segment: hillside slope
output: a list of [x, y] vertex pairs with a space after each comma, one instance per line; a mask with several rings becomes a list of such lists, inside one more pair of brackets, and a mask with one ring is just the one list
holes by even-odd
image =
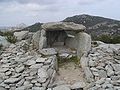
[[41, 29], [41, 25], [44, 23], [36, 23], [23, 29], [22, 30], [22, 31], [26, 31], [35, 32]]
[[82, 24], [86, 26], [87, 28], [86, 32], [92, 35], [93, 36], [105, 34], [112, 35], [120, 35], [120, 21], [107, 18], [97, 16], [93, 16], [82, 14], [84, 15], [78, 15], [71, 17], [69, 17], [62, 21], [67, 22], [73, 22], [78, 24]]
[[[82, 25], [86, 26], [87, 29], [86, 30], [87, 33], [91, 35], [93, 40], [100, 40], [107, 43], [120, 43], [120, 21], [112, 19], [101, 17], [97, 16], [93, 16], [84, 14], [82, 15], [77, 15], [72, 17], [68, 17], [62, 21], [65, 22], [73, 22], [79, 24], [84, 24]], [[41, 29], [41, 25], [44, 23], [36, 23], [33, 25], [29, 26], [24, 29], [21, 30], [27, 30], [31, 32], [35, 32]]]

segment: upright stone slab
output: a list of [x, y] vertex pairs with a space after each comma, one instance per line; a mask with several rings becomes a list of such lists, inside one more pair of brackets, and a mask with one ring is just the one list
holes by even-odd
[[28, 35], [29, 31], [22, 31], [20, 32], [14, 32], [15, 37], [17, 37], [17, 40], [21, 40], [26, 38]]
[[40, 30], [35, 33], [34, 34], [32, 38], [33, 48], [39, 49], [39, 43], [41, 32]]
[[4, 47], [9, 46], [10, 43], [7, 41], [5, 37], [1, 36], [0, 37], [0, 45], [2, 45]]
[[39, 48], [40, 50], [45, 47], [47, 46], [46, 36], [46, 32], [43, 28], [41, 31], [41, 33], [39, 43]]
[[77, 50], [77, 54], [80, 58], [82, 55], [87, 55], [88, 53], [91, 49], [91, 36], [86, 33], [82, 32], [80, 33], [78, 33], [78, 39], [79, 37]]
[[90, 51], [91, 47], [91, 36], [86, 33], [82, 32], [80, 32], [76, 34], [75, 37], [71, 38], [73, 37], [69, 38], [67, 38], [66, 43], [66, 45], [70, 47], [71, 48], [75, 48], [77, 50], [77, 54], [79, 58], [83, 57], [81, 56], [85, 54], [86, 56], [89, 51]]

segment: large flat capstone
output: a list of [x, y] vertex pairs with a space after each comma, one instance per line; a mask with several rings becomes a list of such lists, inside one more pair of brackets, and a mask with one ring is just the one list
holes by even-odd
[[58, 30], [71, 31], [83, 31], [87, 28], [86, 27], [80, 24], [76, 24], [72, 22], [48, 22], [50, 23], [46, 23], [42, 25], [42, 29], [47, 30], [45, 31], [52, 30]]

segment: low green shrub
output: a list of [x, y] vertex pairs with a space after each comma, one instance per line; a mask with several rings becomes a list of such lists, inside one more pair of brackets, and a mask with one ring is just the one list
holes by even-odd
[[6, 37], [6, 40], [11, 43], [16, 43], [17, 42], [17, 38], [15, 37], [13, 32], [9, 31], [5, 31], [7, 32], [2, 32], [2, 36]]
[[58, 56], [58, 64], [59, 68], [61, 66], [63, 66], [67, 63], [71, 62], [75, 63], [76, 66], [79, 66], [80, 62], [80, 61], [77, 56], [73, 56], [70, 58], [64, 58], [64, 59]]
[[1, 43], [0, 46], [0, 51], [2, 49], [3, 45]]
[[115, 36], [108, 35], [102, 34], [104, 35], [101, 35], [96, 38], [96, 40], [101, 41], [105, 43], [109, 43], [114, 44], [120, 43], [120, 36], [116, 35], [118, 36], [113, 35]]

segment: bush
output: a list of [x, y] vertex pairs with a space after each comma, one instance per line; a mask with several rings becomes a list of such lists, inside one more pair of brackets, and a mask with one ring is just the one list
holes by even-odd
[[114, 36], [111, 41], [113, 44], [120, 43], [120, 36]]
[[4, 35], [2, 31], [0, 31], [0, 36], [3, 36]]
[[7, 41], [11, 43], [16, 43], [17, 42], [17, 38], [15, 37], [13, 32], [7, 31], [8, 32], [3, 32], [3, 36], [5, 36]]
[[96, 40], [103, 41], [101, 42], [114, 44], [120, 43], [120, 36], [114, 36], [108, 35], [102, 34], [104, 35], [100, 35], [99, 38], [98, 36]]
[[98, 40], [106, 43], [111, 43], [111, 36], [109, 35], [104, 35], [104, 34], [100, 36], [99, 35]]
[[58, 56], [58, 65], [59, 67], [63, 66], [67, 63], [72, 62], [77, 66], [79, 66], [80, 62], [80, 61], [77, 56], [73, 56], [70, 58], [64, 58], [64, 59]]
[[3, 45], [1, 43], [0, 46], [0, 51], [2, 49]]

